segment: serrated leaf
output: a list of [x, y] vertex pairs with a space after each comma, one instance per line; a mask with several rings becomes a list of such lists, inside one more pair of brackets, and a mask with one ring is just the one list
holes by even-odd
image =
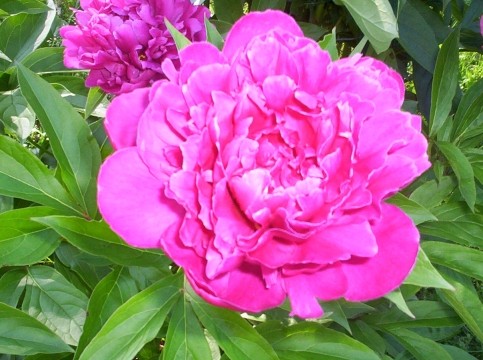
[[453, 360], [440, 344], [429, 339], [423, 337], [413, 332], [406, 329], [394, 329], [389, 332], [398, 340], [398, 341], [402, 343], [407, 350], [418, 360], [426, 360], [430, 358], [434, 358], [440, 360]]
[[168, 313], [181, 294], [182, 276], [178, 274], [161, 280], [131, 298], [119, 307], [115, 311], [85, 349], [79, 358], [81, 360], [101, 359], [106, 360], [131, 360], [144, 345], [156, 337]]
[[44, 259], [51, 254], [56, 249], [60, 242], [59, 236], [52, 230], [43, 225], [31, 220], [31, 217], [38, 215], [45, 216], [56, 214], [56, 211], [47, 207], [31, 207], [27, 208], [17, 209], [6, 212], [0, 214], [0, 267], [5, 266], [18, 266], [34, 264]]
[[41, 353], [46, 353], [73, 352], [71, 348], [45, 326], [37, 320], [19, 310], [2, 303], [0, 303], [0, 353], [6, 354], [23, 355], [27, 355]]
[[454, 291], [442, 290], [438, 292], [442, 299], [452, 306], [452, 307], [461, 318], [476, 337], [483, 342], [483, 305], [472, 283], [471, 279], [448, 269], [443, 269], [442, 271], [445, 278], [454, 288]]
[[397, 206], [403, 210], [406, 214], [410, 216], [416, 226], [417, 225], [429, 221], [437, 219], [429, 210], [420, 204], [415, 201], [408, 198], [401, 193], [397, 193], [388, 200], [388, 202]]
[[190, 304], [183, 295], [174, 307], [172, 315], [170, 319], [165, 345], [162, 356], [163, 360], [170, 360], [174, 359], [179, 360], [185, 359], [186, 360], [208, 360], [212, 359], [212, 355], [211, 350], [203, 331]]
[[279, 356], [280, 360], [307, 359], [341, 360], [344, 359], [351, 360], [355, 359], [362, 360], [374, 360], [379, 359], [376, 353], [362, 343], [338, 331], [329, 329], [317, 323], [303, 322], [293, 326], [285, 327], [281, 325], [268, 327], [262, 325], [257, 328], [273, 347]]
[[218, 344], [224, 351], [227, 356], [232, 359], [278, 360], [278, 357], [275, 352], [265, 339], [242, 318], [239, 314], [229, 310], [212, 306], [196, 296], [197, 295], [193, 295], [190, 301], [196, 314], [203, 325], [216, 340]]
[[19, 198], [31, 201], [71, 213], [80, 213], [76, 205], [70, 196], [54, 176], [52, 172], [36, 157], [26, 148], [12, 139], [5, 136], [0, 135], [0, 194]]
[[438, 147], [448, 161], [458, 180], [458, 186], [463, 197], [470, 208], [470, 209], [474, 210], [476, 199], [476, 187], [473, 170], [470, 162], [460, 149], [453, 144], [448, 142], [437, 142]]
[[429, 134], [432, 138], [441, 129], [451, 110], [452, 101], [457, 89], [459, 69], [459, 29], [455, 29], [443, 43], [437, 57], [432, 85], [431, 98], [431, 107], [429, 121]]
[[368, 39], [378, 54], [388, 49], [393, 39], [398, 37], [397, 21], [389, 1], [387, 0], [360, 0], [356, 1], [348, 0], [339, 0], [348, 10], [361, 30], [368, 38]]
[[131, 277], [127, 268], [119, 267], [113, 271], [99, 282], [99, 283], [94, 289], [89, 302], [87, 311], [89, 315], [86, 320], [75, 354], [74, 360], [78, 359], [86, 347], [114, 312], [118, 308], [138, 292], [135, 282]]
[[423, 250], [419, 249], [416, 265], [404, 282], [404, 284], [409, 284], [418, 286], [423, 287], [428, 287], [441, 288], [450, 290], [454, 290], [452, 286], [445, 280], [433, 266]]
[[97, 186], [96, 181], [101, 159], [99, 147], [84, 119], [63, 99], [53, 87], [40, 77], [23, 66], [18, 64], [18, 75], [21, 91], [37, 115], [43, 127], [49, 138], [51, 147], [59, 165], [62, 179], [72, 195], [90, 217], [94, 218], [97, 212], [96, 194]]
[[73, 245], [82, 250], [90, 254], [106, 258], [116, 264], [128, 266], [141, 266], [166, 267], [172, 262], [163, 255], [162, 251], [153, 249], [148, 250], [131, 247], [121, 240], [118, 235], [113, 232], [106, 223], [97, 221], [89, 221], [79, 217], [61, 216], [48, 216], [50, 217], [35, 218], [36, 221], [51, 227]]
[[434, 241], [427, 241], [422, 244], [422, 247], [430, 260], [434, 263], [448, 267], [459, 272], [483, 281], [483, 267], [481, 264], [482, 252], [474, 249], [458, 245]]
[[32, 266], [28, 270], [25, 298], [21, 307], [24, 311], [44, 324], [54, 332], [68, 344], [77, 345], [79, 339], [82, 332], [82, 328], [86, 317], [87, 297], [80, 291], [70, 283], [59, 273], [55, 269], [45, 266]]

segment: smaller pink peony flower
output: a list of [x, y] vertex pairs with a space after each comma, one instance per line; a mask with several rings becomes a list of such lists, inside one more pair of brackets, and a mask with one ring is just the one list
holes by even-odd
[[209, 16], [209, 10], [205, 7], [192, 5], [189, 0], [80, 0], [82, 10], [76, 11], [75, 15], [77, 24], [73, 26], [64, 26], [59, 30], [65, 47], [64, 62], [68, 68], [91, 70], [85, 84], [90, 87], [98, 86], [108, 93], [117, 94], [129, 92], [135, 89], [147, 86], [155, 81], [165, 77], [160, 65], [164, 59], [170, 58], [177, 67], [179, 65], [178, 54], [175, 43], [165, 25], [165, 18], [191, 41], [205, 40], [206, 36], [204, 18]]
[[180, 52], [180, 67], [177, 71], [169, 58], [162, 65], [168, 79], [156, 82], [150, 89], [141, 89], [114, 99], [108, 110], [105, 127], [116, 150], [101, 167], [98, 183], [99, 208], [106, 222], [130, 245], [147, 248], [161, 248], [181, 267], [196, 292], [211, 303], [237, 310], [257, 312], [278, 306], [288, 297], [292, 307], [291, 314], [306, 318], [322, 316], [319, 300], [327, 301], [343, 298], [350, 301], [366, 301], [382, 296], [398, 287], [414, 266], [419, 246], [419, 234], [411, 219], [398, 208], [384, 201], [429, 168], [427, 142], [421, 132], [421, 117], [401, 111], [405, 86], [400, 75], [378, 60], [357, 56], [332, 62], [329, 55], [315, 42], [305, 37], [294, 19], [281, 12], [250, 13], [237, 22], [228, 34], [222, 52], [209, 43], [194, 43]]

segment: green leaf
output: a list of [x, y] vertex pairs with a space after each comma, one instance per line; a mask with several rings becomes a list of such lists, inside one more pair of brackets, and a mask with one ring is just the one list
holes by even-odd
[[399, 288], [385, 295], [384, 297], [396, 305], [397, 308], [408, 316], [412, 318], [415, 318], [414, 314], [411, 311], [407, 305], [407, 304]]
[[380, 358], [370, 348], [354, 339], [338, 331], [332, 330], [325, 327], [320, 324], [308, 322], [303, 322], [292, 326], [284, 327], [280, 324], [273, 326], [260, 326], [256, 328], [268, 341], [273, 347], [281, 360], [308, 359], [340, 360], [344, 359], [351, 360], [375, 360]]
[[393, 329], [389, 332], [418, 360], [425, 360], [433, 358], [440, 360], [453, 360], [450, 355], [446, 352], [442, 346], [436, 342], [421, 336], [413, 332], [406, 329]]
[[63, 56], [64, 48], [60, 47], [44, 47], [38, 49], [26, 56], [22, 63], [26, 67], [32, 71], [39, 74], [71, 71], [64, 66], [63, 61]]
[[82, 332], [82, 328], [86, 317], [87, 297], [80, 291], [70, 283], [59, 273], [55, 269], [45, 266], [35, 266], [28, 269], [26, 289], [25, 297], [22, 306], [24, 311], [44, 324], [54, 332], [68, 344], [77, 345], [79, 339]]
[[278, 358], [275, 352], [265, 339], [245, 320], [239, 314], [229, 310], [212, 306], [193, 294], [191, 301], [190, 301], [196, 314], [201, 322], [230, 359], [238, 359], [277, 360]]
[[78, 359], [84, 350], [114, 312], [118, 308], [138, 292], [135, 282], [129, 274], [128, 268], [120, 267], [113, 271], [103, 279], [99, 283], [95, 288], [89, 301], [87, 312], [88, 314], [76, 351], [74, 359]]
[[364, 36], [360, 41], [355, 47], [350, 54], [350, 56], [353, 56], [357, 54], [362, 53], [362, 52], [364, 48], [367, 43], [368, 39], [367, 36], [364, 35]]
[[415, 224], [416, 225], [429, 221], [437, 219], [429, 210], [420, 204], [415, 201], [408, 198], [401, 193], [397, 193], [392, 197], [388, 200], [388, 202], [397, 206], [403, 210], [408, 215], [409, 215]]
[[476, 291], [470, 278], [464, 276], [449, 270], [450, 269], [443, 269], [442, 271], [445, 278], [455, 289], [455, 291], [443, 290], [437, 292], [443, 300], [452, 306], [455, 311], [461, 318], [476, 337], [483, 343], [483, 305]]
[[483, 120], [483, 79], [479, 79], [475, 84], [470, 87], [461, 100], [453, 120], [453, 131], [451, 139], [458, 143], [459, 138], [463, 137], [466, 132], [472, 129], [474, 124], [480, 124]]
[[[0, 25], [0, 50], [14, 62], [19, 62], [41, 45], [48, 35], [49, 32], [55, 18], [55, 6], [52, 0], [48, 0], [48, 4], [50, 8], [48, 11], [38, 14], [28, 14], [22, 13], [8, 17]], [[0, 69], [2, 67], [0, 62]]]
[[433, 266], [425, 253], [422, 249], [419, 249], [416, 265], [408, 277], [404, 282], [404, 284], [417, 285], [415, 286], [426, 287], [441, 288], [443, 289], [454, 290], [452, 286], [445, 280]]
[[20, 13], [28, 13], [32, 14], [43, 13], [51, 9], [40, 1], [34, 0], [2, 0], [0, 3], [0, 9], [10, 15]]
[[336, 40], [336, 27], [334, 27], [331, 33], [325, 35], [323, 39], [322, 40], [318, 42], [319, 46], [324, 50], [328, 51], [332, 60], [334, 61], [338, 59], [339, 57]]
[[57, 180], [52, 172], [36, 157], [26, 148], [17, 142], [5, 136], [0, 136], [0, 194], [19, 198], [45, 205], [70, 213], [80, 213], [71, 197]]
[[332, 301], [323, 303], [324, 313], [324, 319], [328, 317], [344, 328], [351, 334], [351, 329], [345, 313], [339, 301]]
[[460, 325], [461, 321], [452, 308], [441, 302], [420, 300], [416, 301], [411, 301], [407, 302], [407, 307], [416, 318], [412, 319], [395, 307], [385, 311], [380, 311], [360, 318], [368, 324], [376, 326], [379, 328], [386, 330], [401, 328], [432, 327], [446, 327]]
[[211, 350], [203, 331], [190, 304], [183, 295], [174, 307], [172, 315], [170, 319], [165, 345], [162, 356], [163, 360], [168, 360], [175, 359], [179, 360], [183, 359], [202, 360], [208, 360], [212, 359]]
[[155, 338], [164, 322], [167, 315], [176, 301], [179, 297], [182, 284], [182, 276], [179, 274], [174, 276], [170, 276], [157, 282], [153, 285], [132, 297], [125, 303], [116, 309], [112, 315], [81, 354], [80, 360], [100, 359], [105, 360], [131, 360], [145, 344]]
[[452, 101], [457, 89], [459, 69], [459, 29], [455, 29], [443, 43], [437, 57], [432, 85], [431, 98], [431, 106], [429, 122], [429, 134], [432, 138], [440, 130], [450, 113], [452, 105]]
[[223, 38], [215, 26], [206, 18], [205, 19], [205, 24], [207, 35], [207, 41], [212, 44], [214, 45], [220, 50], [223, 48], [224, 42]]
[[305, 22], [300, 22], [299, 20], [298, 24], [302, 30], [304, 34], [304, 36], [312, 39], [316, 41], [320, 39], [320, 37], [326, 33], [327, 33], [327, 29], [326, 29], [319, 25], [311, 23]]
[[356, 1], [348, 0], [339, 0], [348, 10], [361, 30], [368, 39], [378, 54], [388, 49], [393, 39], [398, 37], [397, 21], [389, 1], [387, 0], [360, 0]]
[[462, 349], [450, 345], [442, 344], [442, 346], [445, 350], [451, 356], [453, 360], [478, 360], [477, 358], [471, 355]]
[[386, 350], [386, 343], [385, 341], [374, 328], [368, 325], [364, 322], [360, 320], [355, 320], [357, 321], [351, 322], [351, 326], [354, 338], [368, 346], [375, 351], [380, 355], [385, 354]]
[[473, 169], [468, 159], [458, 147], [448, 142], [436, 142], [439, 149], [447, 159], [458, 180], [458, 185], [461, 193], [466, 202], [471, 209], [474, 210], [476, 199], [476, 187]]
[[97, 212], [96, 195], [96, 180], [101, 161], [99, 146], [93, 136], [86, 122], [66, 101], [62, 99], [55, 89], [44, 80], [23, 66], [18, 64], [18, 74], [21, 91], [34, 110], [49, 138], [52, 149], [60, 167], [62, 179], [71, 193], [90, 217], [94, 218]]
[[92, 87], [94, 88], [90, 88], [87, 99], [84, 118], [86, 119], [93, 114], [93, 113], [97, 107], [102, 101], [106, 96], [106, 92], [105, 94], [99, 87]]
[[459, 272], [483, 281], [483, 266], [481, 265], [482, 253], [483, 252], [463, 246], [446, 243], [433, 241], [423, 242], [422, 247], [432, 263], [434, 263], [448, 267]]
[[483, 248], [483, 216], [479, 215], [472, 215], [458, 220], [446, 221], [430, 222], [423, 224], [419, 227], [421, 234], [428, 235], [430, 236], [452, 241], [463, 245]]
[[17, 268], [4, 273], [0, 280], [0, 303], [4, 303], [13, 307], [16, 307], [21, 296], [25, 288], [25, 284], [26, 282], [25, 277], [26, 273], [25, 269]]
[[36, 119], [34, 114], [27, 102], [18, 89], [0, 96], [0, 121], [2, 121], [7, 129], [15, 134], [22, 142], [30, 135], [34, 127]]
[[37, 320], [19, 310], [2, 303], [0, 303], [0, 353], [7, 354], [24, 355], [28, 355], [40, 353], [48, 353], [73, 352], [71, 348], [45, 326]]
[[398, 16], [399, 38], [399, 42], [409, 55], [414, 59], [425, 69], [429, 72], [433, 74], [439, 49], [438, 44], [434, 30], [427, 20], [419, 10], [420, 5], [418, 1], [411, 0], [407, 0], [401, 3]]
[[214, 10], [215, 8], [215, 14], [217, 19], [223, 21], [233, 24], [237, 20], [243, 15], [243, 8], [244, 0], [213, 0]]
[[44, 259], [51, 254], [56, 249], [60, 242], [59, 236], [52, 230], [43, 225], [31, 220], [32, 216], [46, 216], [55, 214], [56, 211], [47, 207], [29, 207], [27, 208], [17, 209], [6, 212], [0, 214], [0, 267], [5, 266], [17, 266], [34, 264]]
[[164, 21], [167, 28], [174, 40], [178, 51], [180, 51], [187, 46], [191, 44], [191, 41], [183, 34], [176, 29], [169, 21], [165, 16]]
[[253, 0], [251, 6], [250, 11], [261, 11], [269, 9], [273, 9], [284, 10], [286, 5], [287, 0]]
[[82, 218], [65, 216], [48, 216], [50, 217], [35, 218], [36, 221], [51, 227], [73, 245], [90, 254], [100, 256], [110, 260], [116, 264], [128, 266], [142, 266], [165, 267], [167, 268], [171, 261], [163, 255], [162, 251], [153, 249], [148, 250], [131, 247], [118, 237], [109, 227], [106, 223], [95, 221], [88, 221]]
[[449, 176], [444, 176], [440, 181], [434, 180], [426, 181], [420, 186], [413, 191], [409, 197], [409, 199], [418, 203], [425, 207], [426, 209], [430, 209], [440, 204], [450, 195], [457, 185], [455, 180]]

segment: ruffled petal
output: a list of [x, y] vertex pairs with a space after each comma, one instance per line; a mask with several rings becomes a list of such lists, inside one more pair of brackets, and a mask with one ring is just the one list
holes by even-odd
[[410, 272], [415, 264], [419, 246], [419, 234], [411, 219], [401, 210], [393, 205], [382, 204], [382, 216], [379, 222], [373, 226], [373, 231], [376, 237], [378, 245], [378, 253], [370, 258], [355, 258], [342, 263], [343, 270], [349, 285], [344, 297], [350, 301], [366, 301], [381, 297], [399, 287]]
[[251, 12], [244, 16], [234, 24], [227, 36], [223, 50], [224, 55], [229, 59], [233, 58], [237, 52], [244, 48], [254, 37], [265, 34], [272, 30], [277, 30], [282, 32], [291, 33], [297, 36], [303, 36], [303, 32], [293, 18], [280, 11], [270, 10], [263, 12]]
[[108, 108], [104, 125], [114, 149], [119, 149], [136, 145], [136, 140], [138, 124], [141, 117], [149, 102], [149, 89], [146, 88], [134, 90], [133, 92], [116, 97], [112, 102]]
[[151, 174], [138, 155], [135, 147], [121, 149], [109, 157], [101, 167], [98, 180], [98, 203], [101, 214], [110, 227], [130, 245], [143, 248], [160, 248], [160, 238], [166, 228], [176, 223], [180, 223], [185, 211], [175, 202], [165, 197], [163, 190], [163, 184]]

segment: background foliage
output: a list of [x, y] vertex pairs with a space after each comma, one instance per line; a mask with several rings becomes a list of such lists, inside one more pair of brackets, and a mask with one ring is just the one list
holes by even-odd
[[57, 31], [63, 23], [73, 21], [70, 6], [77, 6], [76, 1], [30, 0], [2, 0], [0, 4], [0, 359], [76, 359], [128, 360], [133, 359], [282, 359], [419, 359], [465, 360], [481, 358], [483, 334], [482, 290], [483, 204], [483, 83], [482, 40], [478, 23], [483, 10], [483, 2], [476, 0], [251, 0], [213, 0], [205, 3], [214, 13], [210, 38], [217, 41], [244, 12], [276, 8], [293, 15], [308, 36], [315, 39], [336, 58], [359, 52], [381, 59], [403, 75], [407, 89], [405, 109], [424, 115], [424, 131], [430, 142], [429, 152], [433, 167], [402, 193], [389, 200], [410, 214], [423, 236], [416, 268], [400, 289], [379, 300], [366, 303], [331, 302], [323, 305], [327, 315], [315, 322], [289, 318], [286, 305], [262, 314], [240, 314], [206, 304], [192, 292], [179, 270], [159, 251], [129, 248], [101, 219], [96, 208], [96, 176], [102, 159], [112, 152], [101, 123], [110, 99], [98, 89], [84, 87], [84, 73], [64, 69]]

